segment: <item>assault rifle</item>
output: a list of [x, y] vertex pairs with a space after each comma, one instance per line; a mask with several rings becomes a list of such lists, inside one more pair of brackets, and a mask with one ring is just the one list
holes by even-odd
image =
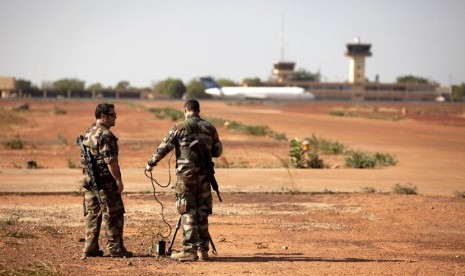
[[95, 166], [95, 162], [93, 156], [88, 152], [87, 147], [83, 144], [83, 140], [84, 138], [81, 134], [77, 139], [77, 144], [79, 145], [83, 159], [82, 162], [87, 173], [89, 177], [89, 186], [93, 192], [97, 193], [97, 197], [100, 205], [102, 202], [99, 193], [99, 186], [98, 175], [96, 172]]
[[201, 160], [206, 167], [207, 169], [207, 178], [212, 188], [217, 194], [219, 201], [222, 202], [222, 198], [221, 198], [218, 184], [214, 175], [215, 174], [214, 167], [214, 162], [211, 161], [211, 158], [207, 158], [204, 153], [204, 152], [200, 147], [199, 142], [200, 141], [196, 140], [191, 143], [190, 142], [189, 148], [190, 148], [198, 153], [201, 159]]
[[208, 166], [209, 171], [208, 176], [212, 188], [217, 194], [218, 198], [220, 202], [222, 202], [222, 198], [221, 198], [218, 184], [214, 175], [215, 174], [214, 167], [214, 162], [209, 161], [210, 165], [211, 166]]

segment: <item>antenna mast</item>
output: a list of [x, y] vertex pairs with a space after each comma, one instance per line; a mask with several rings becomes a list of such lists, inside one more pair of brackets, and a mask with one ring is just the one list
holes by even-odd
[[281, 20], [281, 60], [276, 62], [274, 62], [273, 69], [273, 75], [278, 84], [279, 83], [286, 84], [292, 75], [294, 71], [295, 63], [290, 61], [284, 61], [284, 56], [285, 52], [284, 45], [285, 41], [284, 36], [284, 13], [282, 13]]
[[282, 13], [281, 20], [281, 61], [285, 60], [284, 59], [284, 39], [285, 41], [284, 36], [284, 13]]

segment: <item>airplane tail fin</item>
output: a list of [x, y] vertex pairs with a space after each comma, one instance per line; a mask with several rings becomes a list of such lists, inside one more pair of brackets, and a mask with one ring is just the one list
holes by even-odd
[[201, 81], [205, 88], [205, 92], [208, 94], [214, 95], [217, 96], [224, 96], [224, 94], [222, 90], [220, 85], [211, 77], [200, 77], [200, 81]]
[[214, 79], [210, 77], [200, 77], [200, 80], [205, 87], [205, 89], [216, 88], [221, 88], [218, 83], [216, 83]]

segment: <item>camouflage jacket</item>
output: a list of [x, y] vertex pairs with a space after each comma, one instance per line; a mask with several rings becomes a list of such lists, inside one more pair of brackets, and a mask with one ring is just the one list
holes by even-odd
[[[174, 125], [157, 148], [148, 162], [149, 166], [154, 166], [171, 151], [175, 148], [176, 162], [176, 172], [177, 176], [188, 180], [197, 175], [206, 173], [206, 162], [211, 162], [211, 157], [219, 157], [222, 153], [222, 144], [219, 138], [216, 128], [210, 123], [200, 118], [197, 113], [189, 114], [187, 119], [183, 122], [178, 123]], [[198, 141], [195, 147], [192, 146], [194, 141]], [[202, 149], [201, 153], [197, 152]]]
[[104, 125], [98, 122], [92, 125], [87, 131], [84, 135], [83, 144], [89, 148], [89, 152], [94, 158], [96, 162], [97, 172], [101, 177], [105, 178], [111, 176], [107, 164], [113, 160], [118, 159], [118, 155], [119, 149], [117, 143], [118, 138]]

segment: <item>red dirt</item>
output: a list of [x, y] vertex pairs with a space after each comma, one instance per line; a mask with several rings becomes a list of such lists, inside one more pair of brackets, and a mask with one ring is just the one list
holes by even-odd
[[[11, 108], [25, 101], [0, 101], [1, 144], [18, 137], [26, 142], [24, 150], [15, 150], [0, 146], [0, 230], [0, 273], [6, 275], [29, 271], [46, 271], [50, 275], [127, 275], [178, 274], [185, 273], [215, 275], [245, 274], [250, 275], [283, 274], [310, 275], [465, 275], [465, 200], [454, 196], [454, 191], [465, 192], [465, 173], [463, 169], [465, 142], [465, 105], [441, 103], [322, 103], [318, 102], [294, 103], [254, 103], [226, 104], [214, 101], [202, 101], [202, 114], [252, 125], [264, 125], [279, 133], [285, 133], [288, 139], [315, 136], [340, 142], [352, 148], [374, 152], [378, 151], [395, 155], [399, 162], [396, 166], [377, 169], [344, 169], [343, 159], [332, 156], [323, 156], [325, 162], [340, 168], [317, 170], [284, 170], [278, 157], [285, 158], [289, 150], [288, 143], [264, 137], [256, 137], [218, 128], [225, 148], [224, 155], [218, 162], [217, 174], [224, 202], [220, 204], [215, 199], [214, 214], [210, 220], [211, 233], [220, 254], [207, 263], [181, 263], [150, 255], [151, 235], [167, 230], [159, 215], [160, 207], [147, 192], [152, 188], [141, 170], [153, 151], [173, 122], [158, 119], [146, 109], [152, 107], [182, 108], [182, 101], [116, 101], [117, 121], [113, 130], [120, 140], [120, 161], [128, 194], [124, 195], [126, 210], [125, 243], [137, 255], [132, 259], [96, 258], [80, 261], [84, 231], [81, 209], [82, 197], [69, 195], [78, 187], [79, 170], [68, 168], [69, 164], [79, 164], [79, 152], [73, 141], [91, 124], [96, 101], [29, 101], [30, 110], [10, 113]], [[159, 194], [166, 207], [165, 215], [173, 228], [177, 218], [174, 209], [173, 196], [167, 192]], [[402, 196], [390, 192], [397, 183], [416, 185], [419, 195]], [[167, 163], [163, 161], [155, 171], [156, 177], [166, 182]], [[25, 163], [30, 160], [35, 160], [41, 169], [27, 171]], [[350, 111], [354, 117], [329, 115], [334, 110]], [[373, 194], [360, 193], [360, 187], [372, 187], [381, 192]], [[406, 117], [399, 120], [378, 119], [394, 115]], [[54, 107], [66, 111], [65, 115], [54, 115]], [[179, 249], [180, 239], [173, 247]], [[50, 194], [62, 191], [68, 194]]]

